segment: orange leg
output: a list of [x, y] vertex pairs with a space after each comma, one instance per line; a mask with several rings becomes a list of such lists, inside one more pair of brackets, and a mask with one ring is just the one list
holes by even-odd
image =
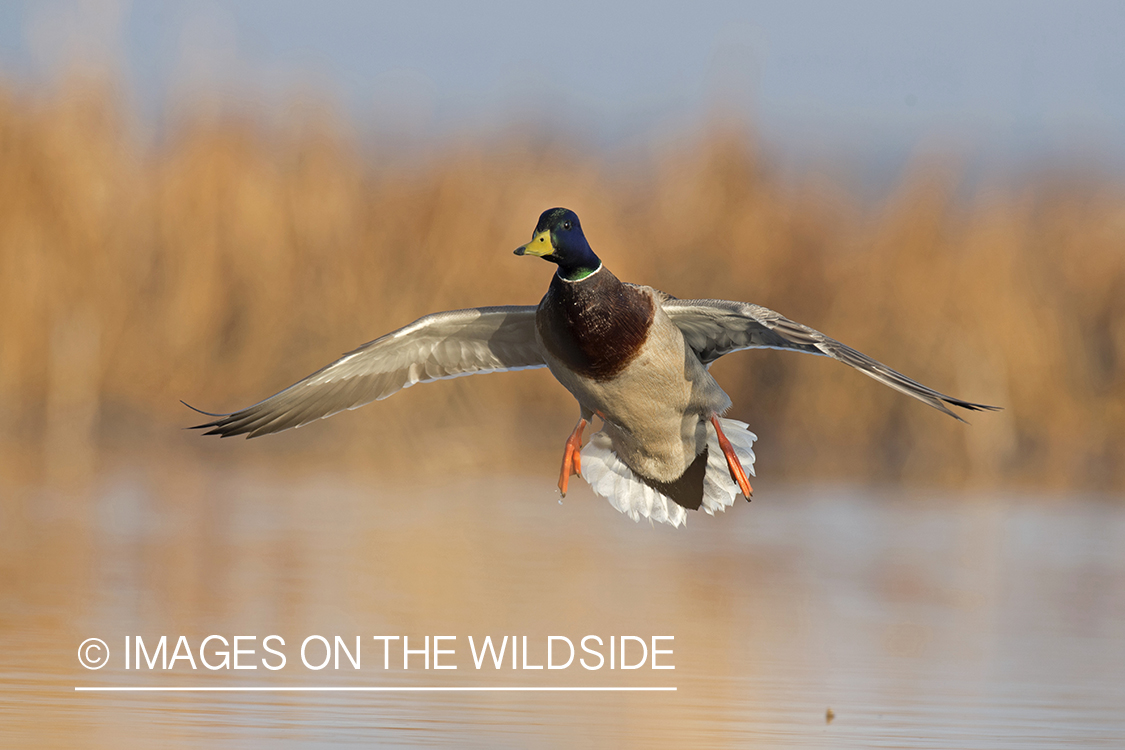
[[753, 492], [744, 469], [731, 444], [721, 429], [717, 415], [712, 415], [711, 421], [716, 431], [719, 444], [726, 459], [731, 477], [738, 485], [743, 495], [749, 500], [752, 496]]
[[564, 498], [567, 491], [569, 475], [581, 473], [581, 465], [580, 454], [582, 434], [587, 423], [586, 419], [581, 418], [566, 442], [558, 486]]

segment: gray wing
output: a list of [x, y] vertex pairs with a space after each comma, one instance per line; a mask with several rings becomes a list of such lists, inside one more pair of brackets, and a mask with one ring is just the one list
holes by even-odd
[[790, 320], [771, 310], [757, 305], [723, 300], [688, 300], [668, 299], [663, 302], [664, 309], [683, 334], [687, 343], [696, 353], [704, 364], [709, 364], [728, 353], [751, 348], [769, 348], [799, 351], [833, 358], [857, 369], [866, 375], [892, 388], [920, 400], [961, 421], [965, 421], [945, 406], [948, 404], [970, 410], [996, 410], [1000, 407], [968, 402], [942, 394], [903, 375], [875, 360], [813, 329]]
[[201, 413], [220, 418], [194, 427], [225, 437], [242, 434], [254, 437], [304, 425], [309, 422], [382, 399], [416, 383], [480, 373], [536, 368], [546, 366], [535, 336], [535, 306], [499, 306], [443, 312], [425, 316], [411, 324], [364, 345], [282, 391], [250, 407], [228, 414]]

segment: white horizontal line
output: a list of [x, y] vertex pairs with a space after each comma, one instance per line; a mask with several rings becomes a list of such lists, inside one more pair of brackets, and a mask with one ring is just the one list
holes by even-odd
[[77, 686], [73, 689], [78, 692], [507, 692], [636, 692], [677, 691], [676, 687], [627, 687], [610, 686], [606, 687], [592, 686], [566, 687], [532, 686], [467, 686], [463, 687], [449, 686], [367, 686], [345, 687], [315, 686], [216, 686], [209, 687], [153, 686]]

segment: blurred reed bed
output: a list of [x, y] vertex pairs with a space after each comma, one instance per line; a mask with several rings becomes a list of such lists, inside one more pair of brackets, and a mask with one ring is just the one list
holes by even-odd
[[462, 379], [414, 388], [359, 411], [266, 440], [222, 442], [177, 430], [200, 420], [177, 401], [223, 412], [257, 402], [343, 353], [431, 311], [478, 305], [536, 303], [552, 271], [541, 262], [511, 256], [544, 208], [562, 204], [577, 210], [596, 249], [619, 276], [682, 296], [754, 300], [835, 337], [942, 391], [1006, 407], [1004, 412], [973, 416], [968, 428], [828, 360], [770, 351], [737, 354], [716, 364], [716, 374], [760, 439], [760, 475], [771, 478], [1120, 489], [1125, 487], [1125, 195], [1121, 184], [1091, 175], [1051, 174], [964, 197], [955, 160], [919, 157], [884, 204], [872, 206], [817, 173], [782, 181], [744, 131], [715, 127], [692, 138], [610, 157], [561, 139], [521, 131], [444, 145], [424, 157], [402, 157], [390, 145], [359, 145], [339, 119], [309, 111], [281, 121], [247, 115], [177, 121], [155, 146], [144, 146], [114, 89], [85, 82], [35, 97], [0, 89], [0, 434], [3, 472], [94, 472], [101, 452], [164, 446], [209, 456], [392, 469], [552, 472], [577, 410], [569, 395], [543, 371]]

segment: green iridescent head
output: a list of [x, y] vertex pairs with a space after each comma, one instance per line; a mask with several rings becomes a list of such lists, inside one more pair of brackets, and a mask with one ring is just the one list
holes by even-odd
[[553, 208], [542, 213], [532, 237], [531, 241], [515, 250], [515, 255], [531, 255], [558, 264], [560, 277], [572, 281], [581, 280], [601, 267], [601, 262], [591, 248], [585, 237], [578, 218], [573, 211], [563, 208]]

